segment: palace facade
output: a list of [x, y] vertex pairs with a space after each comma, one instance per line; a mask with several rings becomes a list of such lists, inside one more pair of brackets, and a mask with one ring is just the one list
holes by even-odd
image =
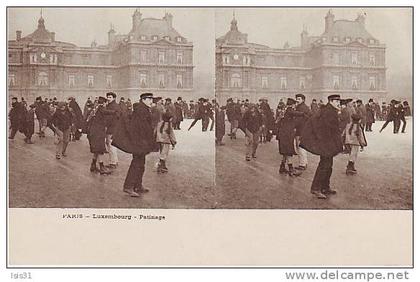
[[365, 15], [360, 15], [354, 20], [335, 20], [335, 15], [329, 10], [325, 17], [325, 32], [319, 36], [310, 36], [304, 28], [301, 34], [301, 43], [299, 47], [290, 47], [287, 42], [282, 49], [273, 48], [263, 45], [248, 42], [247, 34], [240, 32], [235, 16], [231, 22], [230, 30], [223, 36], [216, 40], [216, 96], [220, 102], [225, 103], [228, 97], [236, 99], [248, 99], [252, 102], [256, 102], [260, 98], [267, 98], [272, 105], [276, 105], [281, 98], [293, 97], [297, 93], [304, 93], [308, 99], [324, 99], [332, 93], [338, 93], [345, 97], [360, 98], [365, 102], [370, 98], [382, 100], [386, 94], [386, 83], [385, 46], [365, 29]]
[[[140, 92], [152, 92], [156, 95], [176, 98], [181, 95], [184, 99], [193, 98], [193, 44], [173, 28], [173, 16], [167, 12], [162, 19], [150, 18], [143, 18], [138, 8], [132, 16], [132, 29], [126, 34], [117, 34], [112, 25], [108, 33], [108, 44], [100, 46], [95, 41], [88, 47], [79, 47], [74, 44], [55, 40], [55, 33], [48, 31], [43, 16], [39, 17], [37, 30], [26, 36], [22, 36], [22, 31], [16, 31], [16, 40], [8, 40], [8, 84], [9, 96], [24, 97], [29, 101], [33, 101], [37, 96], [50, 97], [56, 96], [60, 99], [65, 99], [70, 96], [76, 96], [84, 101], [89, 96], [103, 96], [106, 92], [113, 91], [117, 93], [119, 97], [125, 97], [137, 102]], [[82, 29], [75, 27], [75, 32]]]

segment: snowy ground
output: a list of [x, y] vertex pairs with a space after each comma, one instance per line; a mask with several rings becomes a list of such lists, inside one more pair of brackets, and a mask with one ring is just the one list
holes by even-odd
[[334, 158], [333, 174], [331, 180], [331, 187], [339, 192], [325, 200], [316, 199], [310, 192], [311, 183], [320, 157], [308, 154], [309, 163], [308, 168], [302, 175], [296, 178], [278, 174], [280, 159], [276, 140], [260, 145], [257, 152], [257, 159], [250, 162], [245, 161], [245, 143], [242, 131], [239, 135], [237, 140], [224, 139], [226, 145], [217, 148], [216, 161], [218, 208], [246, 208], [307, 209], [412, 209], [412, 125], [410, 118], [407, 123], [407, 134], [392, 134], [392, 123], [380, 134], [379, 130], [384, 122], [376, 122], [373, 127], [374, 132], [366, 132], [368, 145], [360, 155], [356, 167], [359, 174], [352, 176], [347, 176], [345, 172], [348, 156], [342, 154]]
[[368, 147], [361, 153], [357, 164], [358, 174], [354, 176], [346, 176], [345, 171], [348, 156], [342, 155], [335, 157], [331, 186], [339, 192], [325, 201], [313, 197], [309, 191], [311, 183], [318, 161], [318, 156], [309, 155], [309, 167], [300, 177], [294, 178], [277, 174], [280, 161], [276, 141], [260, 145], [257, 152], [257, 159], [250, 162], [245, 162], [245, 149], [243, 133], [238, 134], [238, 140], [230, 140], [226, 135], [225, 146], [214, 148], [214, 132], [201, 132], [200, 121], [190, 132], [186, 131], [192, 120], [186, 120], [181, 124], [182, 131], [175, 131], [178, 142], [176, 149], [170, 152], [168, 163], [169, 174], [159, 175], [153, 169], [158, 157], [155, 152], [147, 156], [144, 184], [151, 191], [139, 198], [131, 198], [121, 190], [132, 156], [119, 151], [119, 165], [112, 175], [102, 176], [89, 172], [91, 156], [86, 136], [81, 141], [69, 143], [68, 157], [56, 161], [52, 133], [44, 139], [33, 136], [34, 144], [29, 146], [23, 142], [24, 136], [18, 133], [14, 140], [9, 141], [9, 202], [11, 207], [107, 208], [213, 208], [305, 209], [412, 209], [412, 122], [408, 119], [407, 134], [392, 135], [392, 123], [382, 134], [377, 133], [383, 122], [374, 123], [374, 132], [367, 132]]
[[49, 136], [43, 140], [34, 135], [33, 140], [36, 144], [30, 145], [23, 143], [24, 136], [18, 133], [13, 141], [9, 141], [9, 199], [10, 207], [115, 208], [212, 208], [214, 203], [215, 161], [214, 132], [202, 132], [200, 121], [190, 132], [186, 131], [192, 120], [186, 120], [181, 125], [182, 131], [175, 131], [178, 143], [175, 150], [170, 151], [168, 162], [169, 173], [162, 175], [157, 174], [154, 167], [158, 158], [157, 152], [149, 154], [146, 159], [146, 170], [144, 178], [144, 186], [150, 189], [149, 193], [143, 194], [141, 198], [132, 198], [122, 191], [123, 184], [131, 159], [131, 155], [119, 151], [119, 167], [110, 176], [102, 176], [98, 174], [93, 174], [89, 171], [91, 156], [86, 135], [78, 142], [70, 142], [67, 152], [68, 156], [59, 160], [55, 160], [55, 148], [51, 131], [47, 129]]

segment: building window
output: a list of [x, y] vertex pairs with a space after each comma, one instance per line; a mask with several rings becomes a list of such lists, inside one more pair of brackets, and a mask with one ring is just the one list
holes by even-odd
[[363, 39], [361, 38], [357, 38], [357, 42], [362, 43], [363, 43]]
[[233, 75], [232, 73], [231, 80], [231, 87], [236, 88], [242, 87], [241, 86], [241, 78], [240, 74], [234, 73]]
[[182, 75], [183, 74], [177, 74], [176, 78], [177, 82], [177, 88], [183, 88]]
[[334, 36], [332, 41], [336, 43], [337, 42], [339, 42], [339, 38], [336, 36]]
[[177, 52], [177, 64], [182, 64], [183, 62], [183, 53], [181, 52]]
[[357, 52], [352, 52], [351, 55], [351, 61], [353, 65], [357, 65], [358, 63], [358, 56]]
[[69, 75], [68, 78], [68, 84], [70, 88], [74, 87], [75, 85], [75, 75]]
[[322, 37], [322, 42], [326, 42], [327, 40], [327, 38], [326, 37]]
[[146, 40], [146, 36], [145, 35], [141, 35], [140, 38], [140, 40]]
[[147, 88], [147, 74], [141, 73], [140, 76], [140, 87], [143, 88]]
[[339, 77], [338, 75], [334, 75], [333, 78], [333, 88], [335, 89], [339, 89], [340, 85]]
[[338, 61], [340, 61], [339, 57], [339, 53], [338, 52], [334, 52], [333, 55], [333, 64], [338, 65], [339, 65], [340, 62]]
[[370, 76], [369, 79], [369, 90], [376, 90], [376, 78], [374, 76]]
[[369, 57], [369, 64], [372, 66], [376, 65], [375, 64], [375, 55], [374, 54], [370, 54]]
[[106, 75], [106, 84], [108, 88], [111, 88], [112, 86], [112, 75]]
[[305, 90], [305, 77], [303, 76], [302, 75], [299, 79], [299, 89], [303, 90], [304, 88]]
[[168, 36], [164, 36], [164, 38], [165, 40], [170, 41], [170, 37]]
[[358, 80], [357, 76], [352, 76], [352, 88], [353, 90], [357, 90], [358, 88]]
[[159, 86], [159, 88], [164, 88], [165, 86], [165, 75], [164, 73], [160, 73], [158, 76]]
[[36, 63], [37, 61], [37, 54], [30, 54], [30, 62], [32, 63]]
[[141, 50], [140, 53], [140, 57], [142, 63], [147, 62], [147, 51], [145, 50]]
[[345, 37], [345, 42], [348, 43], [352, 40], [351, 39], [350, 37]]
[[267, 76], [263, 76], [261, 80], [262, 84], [261, 83], [262, 87], [263, 88], [268, 88], [268, 78]]
[[153, 37], [152, 35], [152, 40], [157, 40], [158, 38], [157, 34], [156, 36], [155, 34]]
[[94, 76], [92, 75], [88, 75], [88, 87], [93, 87], [94, 85]]
[[177, 37], [176, 40], [178, 42], [182, 42], [182, 38], [181, 37]]
[[16, 78], [15, 74], [9, 74], [8, 77], [8, 85], [11, 86], [15, 86], [16, 84]]
[[163, 64], [165, 61], [165, 52], [161, 51], [159, 51], [158, 58], [158, 60], [159, 64]]
[[369, 39], [369, 44], [375, 44], [375, 40], [373, 39]]
[[280, 81], [281, 89], [283, 90], [287, 89], [287, 77], [280, 77]]
[[48, 85], [48, 74], [45, 72], [40, 72], [38, 75], [38, 85], [40, 86], [44, 86]]
[[250, 61], [249, 56], [244, 56], [243, 59], [243, 64], [245, 65], [249, 65]]
[[54, 64], [54, 55], [52, 54], [49, 56], [50, 64]]
[[229, 56], [230, 55], [224, 55], [223, 58], [223, 60], [225, 64], [229, 64], [230, 63]]

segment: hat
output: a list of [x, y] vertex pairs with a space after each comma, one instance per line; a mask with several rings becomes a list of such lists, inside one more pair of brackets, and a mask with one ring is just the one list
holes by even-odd
[[121, 102], [122, 101], [126, 99], [123, 97], [120, 98]]
[[336, 94], [332, 94], [334, 95], [330, 95], [326, 98], [330, 101], [333, 100], [340, 100], [340, 95]]
[[190, 100], [190, 103], [193, 103], [194, 101], [195, 100]]
[[36, 97], [36, 101], [41, 100], [42, 100], [41, 96], [37, 96], [39, 97]]
[[345, 99], [341, 99], [340, 102], [341, 105], [345, 105], [353, 101], [353, 99], [352, 98], [349, 98]]
[[291, 105], [296, 104], [296, 100], [292, 99], [293, 98], [288, 98], [286, 104], [287, 105]]
[[358, 103], [362, 104], [364, 102], [360, 99], [359, 99], [355, 102]]
[[396, 103], [396, 100], [393, 99], [389, 102], [392, 104]]
[[58, 102], [57, 105], [58, 108], [60, 108], [67, 105], [66, 104], [65, 102]]
[[157, 102], [161, 100], [163, 98], [161, 97], [153, 97], [153, 102]]
[[172, 101], [171, 98], [166, 98], [165, 101]]
[[106, 96], [111, 96], [115, 99], [117, 95], [113, 92], [108, 92], [107, 91]]
[[233, 102], [233, 99], [232, 98], [228, 98], [227, 101], [228, 102]]
[[33, 108], [37, 107], [36, 106], [35, 104], [32, 104], [28, 107]]
[[204, 102], [205, 99], [203, 98], [199, 98], [198, 102], [199, 101], [200, 102]]
[[98, 103], [102, 104], [107, 102], [107, 99], [104, 97], [100, 96], [98, 99]]
[[181, 98], [183, 97], [178, 97], [177, 99], [178, 101], [183, 99]]
[[297, 99], [299, 97], [303, 99], [304, 101], [306, 99], [305, 95], [304, 95], [300, 93], [296, 94], [295, 97]]
[[147, 93], [143, 93], [140, 95], [140, 99], [153, 98], [153, 93], [145, 92]]
[[372, 98], [371, 98], [367, 101], [370, 102], [374, 102]]

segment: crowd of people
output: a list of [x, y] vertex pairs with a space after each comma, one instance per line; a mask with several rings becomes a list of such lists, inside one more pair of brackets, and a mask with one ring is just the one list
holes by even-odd
[[[230, 97], [224, 106], [215, 105], [216, 129], [216, 146], [224, 145], [223, 140], [226, 131], [225, 126], [225, 119], [229, 120], [230, 126], [228, 137], [236, 139], [237, 131], [241, 130], [245, 135], [245, 160], [250, 161], [256, 158], [257, 149], [260, 143], [270, 142], [275, 135], [278, 145], [278, 150], [281, 156], [279, 173], [294, 176], [300, 176], [307, 168], [308, 164], [307, 151], [320, 156], [320, 160], [312, 184], [311, 191], [317, 198], [326, 199], [328, 195], [336, 194], [336, 190], [332, 189], [329, 182], [332, 171], [333, 157], [340, 153], [349, 154], [346, 174], [351, 175], [358, 173], [355, 166], [357, 160], [358, 152], [367, 146], [365, 132], [373, 132], [372, 127], [376, 120], [386, 121], [378, 132], [382, 132], [392, 120], [394, 126], [393, 133], [398, 134], [402, 125], [401, 133], [405, 133], [406, 127], [405, 117], [411, 115], [411, 110], [407, 101], [401, 102], [393, 99], [388, 105], [385, 101], [381, 105], [370, 98], [365, 105], [362, 100], [345, 99], [337, 95], [329, 95], [327, 103], [313, 99], [310, 105], [306, 105], [306, 97], [302, 94], [296, 94], [294, 98], [280, 99], [276, 109], [272, 110], [267, 99], [260, 99], [255, 105], [247, 100], [235, 101]], [[293, 164], [293, 157], [297, 155], [297, 165]]]
[[60, 101], [55, 97], [51, 99], [37, 97], [33, 103], [29, 105], [22, 97], [20, 102], [16, 97], [12, 98], [11, 108], [9, 112], [10, 126], [10, 132], [9, 139], [14, 139], [18, 131], [25, 135], [25, 143], [34, 144], [32, 137], [35, 132], [35, 123], [37, 119], [40, 142], [46, 137], [46, 130], [50, 129], [54, 137], [56, 160], [67, 157], [67, 147], [71, 141], [77, 142], [83, 134], [87, 135], [92, 156], [90, 171], [102, 175], [108, 175], [118, 168], [118, 148], [133, 155], [133, 158], [124, 183], [124, 191], [133, 197], [138, 197], [149, 189], [143, 187], [142, 182], [146, 155], [151, 152], [158, 152], [157, 173], [168, 173], [166, 161], [171, 148], [174, 149], [176, 144], [175, 130], [180, 130], [184, 117], [194, 119], [188, 131], [200, 120], [202, 121], [202, 131], [208, 131], [209, 120], [213, 120], [209, 130], [213, 130], [214, 122], [214, 117], [213, 107], [215, 100], [210, 103], [208, 99], [201, 98], [197, 101], [191, 100], [188, 105], [180, 96], [174, 103], [171, 98], [154, 97], [152, 93], [141, 93], [139, 102], [133, 103], [122, 96], [117, 104], [117, 95], [113, 92], [107, 92], [105, 97], [88, 98], [82, 110], [74, 97], [69, 97], [67, 101]]

